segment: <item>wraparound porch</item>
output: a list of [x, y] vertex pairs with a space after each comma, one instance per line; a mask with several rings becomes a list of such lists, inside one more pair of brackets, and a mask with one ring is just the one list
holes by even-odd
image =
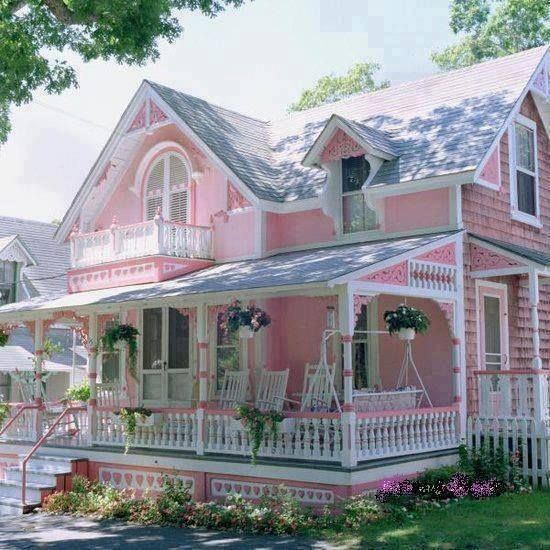
[[[81, 328], [88, 341], [91, 398], [86, 411], [77, 412], [77, 431], [56, 434], [48, 443], [81, 447], [123, 447], [125, 434], [116, 411], [122, 406], [145, 405], [157, 415], [151, 426], [137, 426], [134, 448], [167, 449], [198, 455], [247, 455], [250, 451], [249, 433], [234, 417], [234, 410], [219, 409], [219, 392], [224, 370], [243, 370], [248, 373], [249, 387], [245, 400], [253, 402], [262, 371], [289, 371], [285, 398], [300, 402], [306, 364], [319, 364], [323, 336], [328, 329], [333, 333], [326, 348], [327, 361], [334, 366], [334, 396], [325, 411], [284, 407], [285, 420], [277, 434], [266, 434], [259, 452], [259, 458], [336, 463], [349, 468], [366, 461], [456, 448], [464, 431], [461, 403], [460, 286], [455, 250], [457, 235], [398, 254], [349, 273], [340, 273], [328, 281], [204, 293], [176, 292], [174, 282], [163, 283], [165, 291], [161, 296], [149, 291], [151, 287], [130, 287], [107, 295], [100, 291], [78, 294], [59, 302], [12, 314], [12, 321], [26, 322], [34, 334], [36, 347], [37, 387], [40, 382], [41, 348], [50, 322], [73, 322]], [[414, 379], [406, 386], [396, 387], [405, 347], [400, 341], [387, 335], [381, 318], [384, 310], [405, 301], [427, 310], [433, 322], [429, 333], [418, 338], [413, 349], [421, 380]], [[258, 304], [272, 315], [272, 324], [249, 340], [228, 340], [219, 333], [219, 316], [233, 298]], [[99, 349], [97, 344], [107, 322], [131, 322], [140, 332], [137, 380], [129, 372], [126, 349], [118, 351], [119, 378], [114, 377], [113, 357]], [[30, 440], [40, 432], [40, 410], [27, 410], [12, 429]], [[111, 404], [101, 396], [101, 388], [108, 383], [121, 392]], [[198, 279], [201, 272], [186, 278]], [[410, 395], [422, 394], [411, 402]]]

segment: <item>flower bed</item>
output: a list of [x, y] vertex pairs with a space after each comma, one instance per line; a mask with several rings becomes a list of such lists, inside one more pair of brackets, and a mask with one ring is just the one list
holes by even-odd
[[462, 447], [458, 466], [426, 471], [414, 480], [385, 480], [375, 498], [360, 495], [320, 509], [308, 508], [294, 498], [285, 487], [281, 486], [272, 495], [265, 495], [257, 502], [251, 502], [236, 494], [230, 494], [224, 502], [197, 502], [192, 499], [187, 486], [181, 480], [165, 478], [162, 490], [156, 499], [147, 494], [138, 500], [132, 490], [119, 490], [98, 482], [92, 482], [78, 476], [73, 477], [73, 492], [49, 494], [43, 505], [45, 511], [51, 513], [68, 513], [104, 519], [118, 519], [145, 524], [156, 524], [268, 534], [286, 534], [305, 533], [322, 530], [356, 530], [368, 524], [386, 519], [400, 522], [412, 514], [415, 510], [463, 499], [479, 499], [498, 495], [505, 492], [522, 490], [525, 486], [516, 473], [516, 465], [502, 452], [472, 451]]

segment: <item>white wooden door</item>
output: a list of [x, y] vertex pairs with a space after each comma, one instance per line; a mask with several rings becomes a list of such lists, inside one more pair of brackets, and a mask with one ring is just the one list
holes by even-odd
[[506, 284], [485, 283], [478, 285], [479, 329], [480, 366], [486, 370], [500, 370], [509, 368], [509, 357], [507, 295]]
[[189, 317], [172, 308], [151, 308], [143, 310], [141, 327], [142, 359], [142, 400], [144, 405], [153, 406], [162, 406], [171, 405], [188, 406], [190, 401], [192, 390], [191, 363], [191, 339]]

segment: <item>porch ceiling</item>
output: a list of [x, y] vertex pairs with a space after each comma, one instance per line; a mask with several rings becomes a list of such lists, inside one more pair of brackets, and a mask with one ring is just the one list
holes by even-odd
[[181, 297], [206, 295], [214, 293], [227, 293], [250, 290], [313, 284], [322, 284], [373, 265], [407, 254], [423, 247], [432, 245], [457, 233], [457, 231], [447, 232], [340, 246], [329, 247], [279, 254], [266, 258], [220, 264], [165, 282], [131, 286], [61, 295], [11, 304], [0, 308], [0, 322], [6, 322], [18, 315], [30, 312], [45, 312], [59, 310], [69, 310], [94, 305], [106, 305]]

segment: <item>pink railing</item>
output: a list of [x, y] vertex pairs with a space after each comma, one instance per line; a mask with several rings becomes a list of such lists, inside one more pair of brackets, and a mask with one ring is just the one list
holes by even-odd
[[26, 483], [27, 473], [26, 469], [29, 461], [36, 452], [50, 436], [65, 417], [69, 414], [73, 414], [76, 412], [86, 411], [86, 407], [68, 407], [63, 410], [37, 442], [22, 460], [21, 464], [22, 476], [21, 474], [22, 486], [22, 490], [21, 501], [24, 506], [26, 503]]

